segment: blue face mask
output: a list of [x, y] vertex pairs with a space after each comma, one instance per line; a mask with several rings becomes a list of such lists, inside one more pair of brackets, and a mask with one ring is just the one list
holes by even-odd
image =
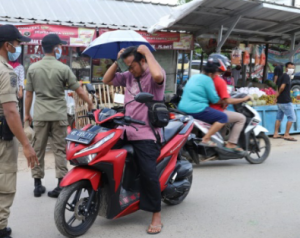
[[15, 48], [15, 52], [14, 53], [8, 52], [8, 57], [9, 61], [16, 61], [19, 57], [22, 51], [22, 50], [21, 46], [14, 47], [11, 43], [10, 45]]
[[[58, 47], [56, 47], [55, 50], [55, 55], [57, 60], [59, 60], [61, 57], [62, 53], [62, 49]], [[58, 54], [56, 51], [57, 49], [59, 52]]]

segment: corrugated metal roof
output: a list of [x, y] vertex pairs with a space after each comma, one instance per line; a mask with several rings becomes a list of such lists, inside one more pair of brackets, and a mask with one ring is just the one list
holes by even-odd
[[148, 1], [125, 1], [103, 0], [12, 0], [8, 2], [7, 0], [0, 0], [0, 21], [4, 21], [28, 23], [43, 23], [67, 25], [81, 25], [99, 27], [138, 29], [144, 30], [156, 22], [161, 17], [171, 12], [171, 5], [149, 3]]
[[[222, 24], [226, 32], [232, 25], [235, 18], [239, 15], [241, 15], [241, 19], [239, 20], [230, 37], [235, 37], [246, 40], [248, 39], [271, 43], [275, 39], [290, 40], [292, 34], [299, 34], [296, 38], [300, 39], [300, 10], [299, 8], [264, 1], [252, 0], [194, 0], [190, 5], [199, 6], [192, 10], [186, 9], [187, 15], [182, 17], [169, 27], [164, 28], [170, 30], [180, 30], [192, 32], [196, 35], [206, 34], [217, 35]], [[173, 13], [175, 14], [176, 9], [175, 7]], [[168, 18], [165, 15], [164, 20]]]

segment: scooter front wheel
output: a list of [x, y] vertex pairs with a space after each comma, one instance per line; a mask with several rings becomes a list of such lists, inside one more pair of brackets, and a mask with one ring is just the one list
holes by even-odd
[[256, 136], [253, 133], [250, 137], [249, 144], [249, 149], [248, 149], [246, 157], [245, 157], [248, 162], [252, 164], [260, 164], [264, 162], [268, 157], [271, 149], [271, 145], [270, 141], [268, 137], [265, 133], [260, 133], [260, 134]]
[[56, 203], [54, 215], [56, 227], [60, 232], [63, 235], [67, 237], [77, 237], [83, 235], [91, 226], [94, 222], [98, 214], [99, 208], [100, 203], [99, 194], [93, 190], [89, 181], [84, 180], [75, 183], [69, 186], [63, 188], [60, 194]]

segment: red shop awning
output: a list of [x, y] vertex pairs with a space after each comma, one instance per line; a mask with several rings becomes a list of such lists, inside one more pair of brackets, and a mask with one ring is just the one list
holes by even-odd
[[[189, 34], [182, 33], [162, 32], [157, 32], [153, 34], [149, 34], [148, 32], [144, 31], [135, 31], [140, 34], [157, 50], [192, 50], [194, 46], [194, 39], [193, 35]], [[99, 29], [99, 35], [100, 35], [108, 31], [113, 31], [109, 29]]]

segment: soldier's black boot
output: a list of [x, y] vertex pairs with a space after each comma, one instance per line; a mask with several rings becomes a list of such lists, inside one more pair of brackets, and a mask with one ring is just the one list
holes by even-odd
[[45, 193], [46, 190], [44, 186], [42, 186], [42, 183], [40, 178], [34, 178], [34, 185], [35, 187], [34, 192], [34, 196], [37, 197], [41, 197], [42, 194]]
[[58, 184], [56, 188], [54, 188], [54, 190], [48, 192], [48, 196], [54, 198], [58, 198], [59, 195], [62, 189], [60, 186], [60, 182], [62, 181], [62, 178], [59, 178], [58, 180]]
[[11, 228], [7, 227], [1, 230], [0, 231], [0, 238], [12, 238], [10, 236], [12, 231]]

